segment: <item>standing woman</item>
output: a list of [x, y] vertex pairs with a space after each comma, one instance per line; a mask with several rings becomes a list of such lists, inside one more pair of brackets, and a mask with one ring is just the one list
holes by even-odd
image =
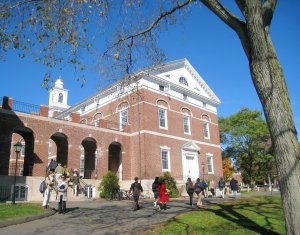
[[189, 194], [189, 198], [190, 202], [189, 203], [192, 208], [193, 205], [193, 201], [192, 203], [193, 199], [194, 189], [194, 185], [192, 181], [191, 182], [191, 178], [188, 178], [186, 184], [186, 189], [188, 196]]
[[160, 205], [160, 209], [162, 209], [166, 210], [166, 205], [167, 201], [171, 200], [169, 198], [169, 194], [168, 194], [166, 186], [163, 179], [160, 179], [159, 196]]
[[60, 179], [57, 186], [58, 193], [57, 197], [58, 205], [58, 210], [60, 214], [63, 213], [63, 214], [66, 213], [66, 205], [67, 197], [68, 181], [67, 183], [66, 178], [63, 174], [60, 178]]

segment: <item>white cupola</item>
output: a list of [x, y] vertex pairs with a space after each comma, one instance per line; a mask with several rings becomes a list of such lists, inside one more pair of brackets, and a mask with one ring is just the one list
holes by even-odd
[[55, 82], [54, 87], [50, 89], [49, 96], [49, 112], [48, 116], [51, 117], [55, 116], [56, 113], [60, 113], [70, 107], [67, 103], [68, 95], [68, 90], [66, 89], [64, 89], [64, 83], [60, 76]]

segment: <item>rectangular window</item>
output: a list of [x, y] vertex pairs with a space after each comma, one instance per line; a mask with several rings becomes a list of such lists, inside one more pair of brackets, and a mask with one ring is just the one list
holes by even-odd
[[213, 160], [213, 156], [211, 155], [207, 155], [207, 166], [208, 174], [213, 174], [214, 173]]
[[160, 91], [164, 91], [165, 89], [166, 88], [162, 85], [159, 85], [159, 89]]
[[94, 123], [95, 127], [99, 127], [100, 125], [100, 120], [98, 118], [97, 121], [96, 119]]
[[183, 119], [184, 133], [186, 134], [190, 134], [190, 117], [186, 116], [184, 116]]
[[163, 149], [161, 151], [162, 169], [163, 173], [165, 171], [170, 171], [170, 156], [169, 152], [170, 154], [169, 150]]
[[25, 145], [26, 144], [22, 143], [22, 146], [20, 154], [23, 158], [25, 155]]
[[183, 100], [187, 100], [187, 95], [185, 94], [183, 94]]
[[125, 125], [128, 123], [128, 110], [124, 110], [120, 112], [120, 130], [123, 130]]
[[209, 139], [210, 139], [210, 136], [209, 123], [205, 122], [203, 125], [204, 134], [204, 138]]
[[161, 108], [159, 110], [159, 127], [162, 128], [167, 129], [167, 111], [165, 109]]

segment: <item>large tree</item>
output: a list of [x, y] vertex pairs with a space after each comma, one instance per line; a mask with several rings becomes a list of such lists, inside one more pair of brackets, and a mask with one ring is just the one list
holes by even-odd
[[236, 169], [237, 167], [242, 175], [243, 181], [251, 185], [258, 181], [267, 181], [269, 175], [274, 176], [273, 168], [275, 159], [270, 153], [271, 146], [269, 145], [270, 135], [266, 123], [263, 119], [262, 114], [258, 111], [253, 111], [243, 107], [238, 113], [233, 114], [226, 118], [219, 118], [219, 126], [221, 138], [221, 143], [225, 146], [224, 153], [226, 156], [230, 156], [234, 160]]
[[[81, 26], [88, 22], [92, 22], [97, 28], [96, 19], [110, 19], [109, 24], [117, 23], [109, 18], [109, 11], [112, 10], [113, 16], [121, 17], [121, 13], [126, 14], [126, 18], [122, 18], [116, 28], [114, 40], [110, 40], [107, 49], [104, 53], [106, 57], [105, 62], [109, 62], [114, 65], [114, 72], [118, 68], [125, 72], [131, 72], [131, 68], [136, 69], [134, 65], [145, 59], [153, 59], [159, 62], [162, 55], [161, 51], [154, 45], [160, 30], [165, 29], [184, 13], [201, 2], [208, 8], [238, 35], [243, 49], [248, 60], [252, 80], [262, 105], [271, 136], [274, 149], [281, 187], [281, 192], [286, 221], [286, 228], [287, 234], [300, 234], [300, 148], [294, 123], [291, 105], [284, 75], [270, 36], [270, 27], [278, 0], [235, 0], [242, 16], [238, 16], [226, 8], [217, 0], [159, 0], [155, 1], [133, 0], [72, 0], [68, 1], [58, 0], [12, 0], [2, 2], [0, 10], [0, 49], [19, 48], [25, 52], [38, 44], [47, 43], [41, 52], [46, 54], [42, 57], [38, 56], [37, 60], [51, 67], [62, 61], [65, 55], [69, 56], [68, 62], [78, 65], [82, 69], [82, 60], [78, 60], [77, 48], [82, 47], [89, 48], [90, 44], [85, 41], [84, 35], [88, 35], [86, 27]], [[72, 50], [66, 50], [56, 45], [69, 45]], [[66, 53], [57, 54], [57, 49]], [[34, 42], [27, 37], [35, 38]], [[154, 17], [149, 11], [156, 13]], [[22, 34], [16, 34], [15, 29]], [[41, 34], [42, 28], [46, 34]], [[141, 17], [138, 21], [135, 17]], [[24, 47], [24, 41], [28, 46]], [[29, 32], [26, 28], [31, 27]]]

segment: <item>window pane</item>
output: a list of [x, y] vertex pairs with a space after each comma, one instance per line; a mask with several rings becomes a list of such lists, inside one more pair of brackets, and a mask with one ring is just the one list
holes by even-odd
[[204, 129], [204, 136], [205, 138], [209, 138], [210, 137], [209, 134], [209, 124], [208, 123], [204, 123], [203, 127]]
[[159, 123], [160, 127], [166, 127], [166, 119], [165, 118], [166, 114], [164, 109], [159, 109]]
[[162, 169], [169, 169], [168, 164], [168, 152], [166, 151], [162, 151]]
[[185, 116], [183, 118], [184, 132], [186, 133], [190, 133], [189, 121], [189, 117]]

